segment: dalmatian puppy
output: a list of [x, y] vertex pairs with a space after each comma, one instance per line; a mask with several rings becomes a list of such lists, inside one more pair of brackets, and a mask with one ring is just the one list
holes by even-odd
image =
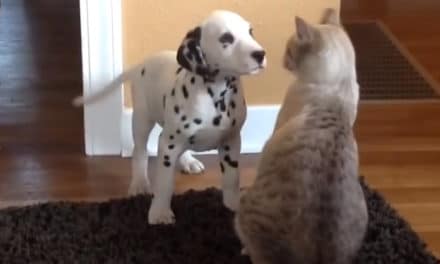
[[[153, 192], [153, 197], [148, 216], [149, 224], [174, 224], [175, 218], [170, 205], [174, 191], [175, 171], [177, 163], [188, 173], [201, 173], [204, 169], [203, 164], [191, 155], [191, 151], [204, 151], [218, 149], [222, 176], [223, 205], [235, 212], [239, 203], [239, 159], [241, 144], [240, 131], [246, 117], [246, 108], [240, 76], [256, 74], [266, 67], [266, 58], [264, 49], [253, 37], [251, 24], [237, 13], [224, 10], [215, 10], [201, 23], [187, 33], [177, 51], [163, 51], [149, 57], [142, 63], [122, 74], [100, 92], [87, 98], [78, 97], [74, 101], [74, 105], [80, 105], [98, 100], [127, 81], [132, 81], [133, 113], [132, 119], [134, 146], [132, 161], [132, 177], [128, 193], [134, 195], [146, 192]], [[154, 176], [147, 175], [147, 165], [148, 159], [146, 145], [150, 133], [156, 122], [162, 127], [158, 147], [158, 167]]]

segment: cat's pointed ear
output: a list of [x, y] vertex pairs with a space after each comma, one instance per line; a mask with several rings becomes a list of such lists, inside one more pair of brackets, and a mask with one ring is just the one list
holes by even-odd
[[327, 24], [336, 25], [340, 25], [340, 21], [339, 16], [336, 10], [332, 8], [328, 8], [326, 9], [325, 9], [321, 20], [321, 24]]
[[299, 43], [304, 44], [311, 43], [314, 37], [314, 33], [315, 29], [310, 25], [302, 18], [297, 16], [296, 18], [295, 16], [295, 22], [297, 39]]

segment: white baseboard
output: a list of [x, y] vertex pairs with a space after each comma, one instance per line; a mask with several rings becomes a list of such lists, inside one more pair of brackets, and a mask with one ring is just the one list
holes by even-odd
[[[280, 106], [281, 105], [259, 105], [255, 106], [248, 106], [247, 119], [241, 131], [242, 139], [242, 153], [259, 153], [272, 132]], [[132, 155], [133, 145], [131, 120], [132, 120], [132, 108], [125, 108], [122, 114], [121, 131], [122, 153], [122, 157], [129, 157]], [[150, 156], [157, 156], [157, 140], [162, 128], [156, 125], [150, 135], [147, 147]], [[199, 153], [202, 154], [217, 154], [216, 150]]]

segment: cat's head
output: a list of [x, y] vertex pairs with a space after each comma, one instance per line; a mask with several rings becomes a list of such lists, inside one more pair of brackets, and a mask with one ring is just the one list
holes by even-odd
[[306, 81], [318, 83], [333, 83], [345, 78], [347, 74], [354, 74], [355, 64], [355, 55], [353, 46], [348, 36], [340, 23], [339, 17], [337, 13], [334, 9], [326, 9], [320, 23], [316, 25], [312, 25], [299, 17], [295, 17], [295, 32], [287, 42], [283, 60], [283, 64], [284, 68]]

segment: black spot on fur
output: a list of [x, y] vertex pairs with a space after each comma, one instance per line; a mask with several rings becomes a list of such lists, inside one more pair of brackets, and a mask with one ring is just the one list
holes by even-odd
[[166, 97], [164, 94], [163, 99], [163, 108], [165, 108], [166, 104]]
[[236, 106], [235, 101], [231, 100], [230, 103], [230, 107], [233, 109], [235, 109]]
[[164, 158], [165, 160], [169, 160], [171, 158], [167, 155], [165, 155]]
[[226, 88], [225, 90], [223, 90], [220, 94], [221, 97], [225, 96], [226, 92]]
[[176, 74], [179, 74], [182, 70], [184, 68], [180, 67], [179, 67], [176, 72]]
[[177, 129], [176, 132], [178, 134], [182, 133], [181, 132], [180, 129]]
[[166, 159], [163, 163], [165, 167], [170, 167], [171, 166], [171, 162], [167, 160]]
[[203, 76], [204, 80], [205, 84], [206, 83], [210, 82], [211, 83], [215, 81], [215, 78], [218, 74], [220, 72], [219, 69], [212, 70], [212, 72], [209, 68], [205, 67], [197, 67], [196, 72], [199, 75]]
[[238, 90], [238, 88], [234, 85], [230, 87], [232, 88], [234, 94], [237, 94]]
[[185, 99], [187, 99], [189, 95], [188, 91], [185, 85], [183, 85], [182, 88], [182, 92]]
[[145, 72], [145, 68], [144, 67], [141, 71], [141, 75], [144, 76]]
[[173, 88], [171, 92], [171, 96], [175, 96], [175, 88]]
[[172, 150], [172, 148], [173, 150], [175, 146], [172, 144], [168, 146], [168, 149]]
[[223, 44], [232, 44], [234, 41], [234, 36], [229, 32], [225, 32], [227, 33], [222, 34], [219, 39], [219, 42]]
[[196, 118], [193, 120], [195, 124], [199, 124], [198, 125], [202, 123], [202, 120], [200, 118]]
[[228, 109], [227, 114], [227, 116], [230, 117], [230, 111]]
[[224, 173], [225, 169], [223, 163], [224, 162], [220, 162], [220, 164], [221, 172]]
[[224, 148], [225, 151], [229, 151], [230, 149], [231, 148], [227, 145], [225, 145]]
[[226, 105], [224, 99], [223, 99], [219, 101], [220, 109], [221, 112], [225, 112], [226, 110]]
[[185, 121], [187, 118], [184, 114], [181, 118], [181, 121]]
[[232, 124], [232, 126], [235, 126], [236, 122], [236, 119], [233, 119]]
[[172, 136], [171, 134], [169, 137], [170, 140], [173, 140], [174, 138], [173, 134]]
[[195, 142], [195, 136], [193, 135], [189, 137], [189, 142], [192, 146]]
[[225, 77], [226, 85], [228, 88], [230, 86], [231, 82], [230, 78], [229, 77]]
[[222, 116], [220, 115], [216, 116], [213, 120], [213, 125], [215, 126], [219, 126], [221, 121]]
[[211, 78], [207, 77], [209, 74], [209, 72], [207, 68], [206, 67], [202, 67], [198, 66], [196, 69], [196, 74], [203, 76], [205, 76], [206, 80], [208, 80]]
[[224, 161], [231, 167], [236, 168], [238, 167], [238, 161], [232, 161], [229, 155], [227, 155], [224, 157]]
[[175, 105], [174, 108], [175, 113], [178, 114], [179, 114], [180, 111], [179, 106]]
[[184, 126], [184, 129], [188, 129], [190, 126], [189, 122], [188, 124], [187, 122]]
[[208, 92], [211, 97], [214, 97], [214, 94], [211, 88], [211, 87], [208, 86], [207, 88]]
[[195, 77], [191, 77], [191, 81], [190, 79], [191, 84], [194, 84], [195, 82]]
[[234, 76], [232, 76], [230, 80], [232, 81], [230, 82], [235, 82], [236, 81], [236, 77]]

